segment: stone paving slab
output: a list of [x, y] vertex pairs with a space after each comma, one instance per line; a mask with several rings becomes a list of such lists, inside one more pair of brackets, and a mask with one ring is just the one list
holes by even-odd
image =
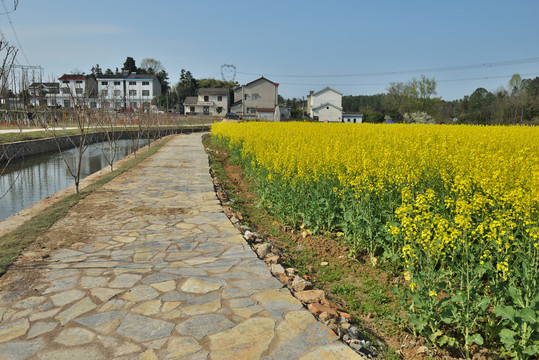
[[69, 249], [59, 249], [51, 255], [47, 263], [35, 270], [41, 273], [31, 296], [15, 294], [0, 288], [0, 359], [189, 359], [194, 360], [217, 359], [359, 359], [363, 358], [342, 343], [328, 327], [318, 322], [286, 288], [272, 276], [266, 264], [256, 256], [224, 214], [215, 195], [200, 134], [177, 136], [157, 153], [134, 169], [118, 177], [82, 201], [96, 210], [89, 214], [81, 214], [73, 209], [48, 231], [52, 237], [79, 226], [90, 230], [90, 238]]

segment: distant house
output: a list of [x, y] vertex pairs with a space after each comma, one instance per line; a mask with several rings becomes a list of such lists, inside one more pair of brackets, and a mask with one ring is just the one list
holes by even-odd
[[59, 83], [42, 82], [40, 83], [34, 83], [29, 86], [28, 90], [30, 97], [31, 104], [34, 106], [46, 106], [55, 107], [60, 104], [57, 102], [60, 91]]
[[278, 88], [279, 84], [273, 82], [263, 77], [261, 77], [249, 83], [234, 89], [234, 103], [232, 104], [231, 111], [238, 114], [243, 118], [253, 118], [264, 120], [269, 120], [273, 121], [275, 116], [275, 110], [278, 105]]
[[316, 120], [326, 122], [342, 122], [342, 94], [329, 87], [327, 87], [317, 92], [311, 91], [307, 98], [307, 110], [310, 117]]
[[97, 96], [97, 82], [94, 75], [76, 74], [65, 74], [58, 79], [60, 82], [60, 92], [57, 98], [57, 105], [66, 108], [70, 108], [79, 105], [87, 105], [87, 99], [94, 98]]
[[159, 80], [156, 75], [141, 75], [134, 73], [124, 72], [123, 74], [117, 75], [104, 75], [97, 78], [97, 96], [89, 101], [90, 108], [96, 108], [122, 110], [122, 109], [131, 110], [151, 110], [151, 101], [154, 96], [161, 94], [161, 85]]
[[361, 113], [343, 113], [342, 119], [343, 118], [342, 122], [349, 123], [362, 123], [363, 121], [363, 114]]
[[213, 116], [225, 116], [225, 114], [229, 112], [231, 93], [230, 89], [226, 88], [202, 88], [198, 90], [198, 97], [187, 97], [184, 102], [185, 113], [186, 115], [193, 114]]

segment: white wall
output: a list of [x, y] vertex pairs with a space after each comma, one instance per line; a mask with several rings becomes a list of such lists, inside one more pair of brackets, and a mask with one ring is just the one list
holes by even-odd
[[342, 115], [342, 111], [339, 110], [334, 107], [330, 106], [326, 106], [318, 109], [313, 110], [313, 116], [318, 116], [319, 120], [319, 121], [324, 122], [324, 121], [335, 122], [341, 122]]

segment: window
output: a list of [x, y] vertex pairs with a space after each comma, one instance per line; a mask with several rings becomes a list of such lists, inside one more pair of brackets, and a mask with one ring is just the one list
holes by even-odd
[[247, 100], [248, 96], [246, 93], [244, 96], [244, 100]]
[[190, 107], [190, 112], [195, 112], [195, 107], [193, 106]]
[[131, 102], [130, 101], [129, 106], [134, 109], [135, 108], [137, 108], [137, 102]]
[[204, 101], [207, 102], [209, 101], [209, 96], [204, 96]]
[[256, 108], [252, 107], [253, 108], [249, 107], [247, 109], [247, 113], [256, 114]]
[[223, 96], [222, 98], [222, 96], [218, 96], [217, 99], [217, 101], [220, 101], [218, 102], [222, 101]]
[[92, 109], [96, 109], [97, 107], [97, 102], [90, 102], [90, 108]]
[[329, 106], [327, 106], [326, 109], [329, 110]]
[[143, 81], [142, 84], [144, 86], [149, 86], [149, 81]]
[[106, 86], [108, 85], [108, 81], [103, 81], [102, 80], [101, 85]]
[[150, 102], [144, 102], [142, 103], [142, 107], [145, 111], [146, 110], [150, 109]]
[[70, 92], [68, 87], [64, 87], [63, 89], [62, 87], [62, 94], [69, 94]]
[[69, 108], [70, 106], [70, 100], [64, 100], [63, 103], [65, 108]]
[[122, 92], [121, 90], [114, 90], [114, 96], [116, 97], [120, 97]]
[[252, 94], [251, 98], [253, 99], [251, 100], [256, 100], [260, 97], [259, 96], [258, 94]]
[[209, 106], [205, 106], [204, 105], [203, 110], [204, 115], [209, 115]]
[[120, 102], [115, 102], [114, 104], [114, 108], [116, 109], [120, 109], [122, 107], [122, 103]]
[[129, 85], [132, 86], [136, 85], [136, 81], [129, 81]]
[[69, 84], [69, 81], [68, 80], [64, 80], [63, 83], [65, 84]]
[[137, 92], [136, 90], [129, 90], [129, 96], [136, 96]]
[[101, 94], [99, 94], [103, 97], [109, 96], [108, 95], [108, 90], [104, 89], [106, 90], [101, 90]]
[[148, 90], [142, 90], [142, 96], [148, 97], [149, 95], [150, 97], [150, 91]]
[[81, 88], [77, 88], [76, 87], [75, 92], [77, 95], [82, 95], [83, 93], [83, 89]]
[[117, 85], [121, 85], [121, 82], [120, 81], [116, 81], [115, 80], [114, 85], [119, 86]]
[[81, 84], [84, 82], [81, 80], [77, 80], [76, 82], [77, 84]]

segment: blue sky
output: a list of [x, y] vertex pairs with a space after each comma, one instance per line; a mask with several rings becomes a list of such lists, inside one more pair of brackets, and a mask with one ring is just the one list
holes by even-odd
[[[286, 98], [307, 96], [308, 92], [330, 86], [346, 95], [369, 95], [384, 92], [391, 81], [404, 82], [423, 75], [436, 78], [438, 95], [447, 100], [462, 98], [480, 87], [493, 91], [507, 83], [512, 74], [520, 73], [525, 79], [539, 75], [539, 0], [528, 0], [376, 1], [275, 0], [271, 1], [215, 0], [194, 1], [52, 0], [20, 0], [17, 9], [9, 15], [23, 50], [18, 56], [18, 63], [44, 66], [44, 81], [75, 71], [89, 72], [92, 66], [99, 64], [103, 69], [121, 67], [127, 56], [134, 57], [138, 65], [143, 58], [150, 57], [162, 61], [173, 85], [177, 82], [182, 68], [191, 71], [196, 78], [221, 77], [221, 64], [233, 64], [237, 69], [236, 80], [244, 84], [262, 75], [279, 84], [279, 93]], [[19, 45], [7, 15], [0, 15], [0, 30], [11, 44]], [[13, 0], [3, 0], [8, 9], [13, 9]]]

